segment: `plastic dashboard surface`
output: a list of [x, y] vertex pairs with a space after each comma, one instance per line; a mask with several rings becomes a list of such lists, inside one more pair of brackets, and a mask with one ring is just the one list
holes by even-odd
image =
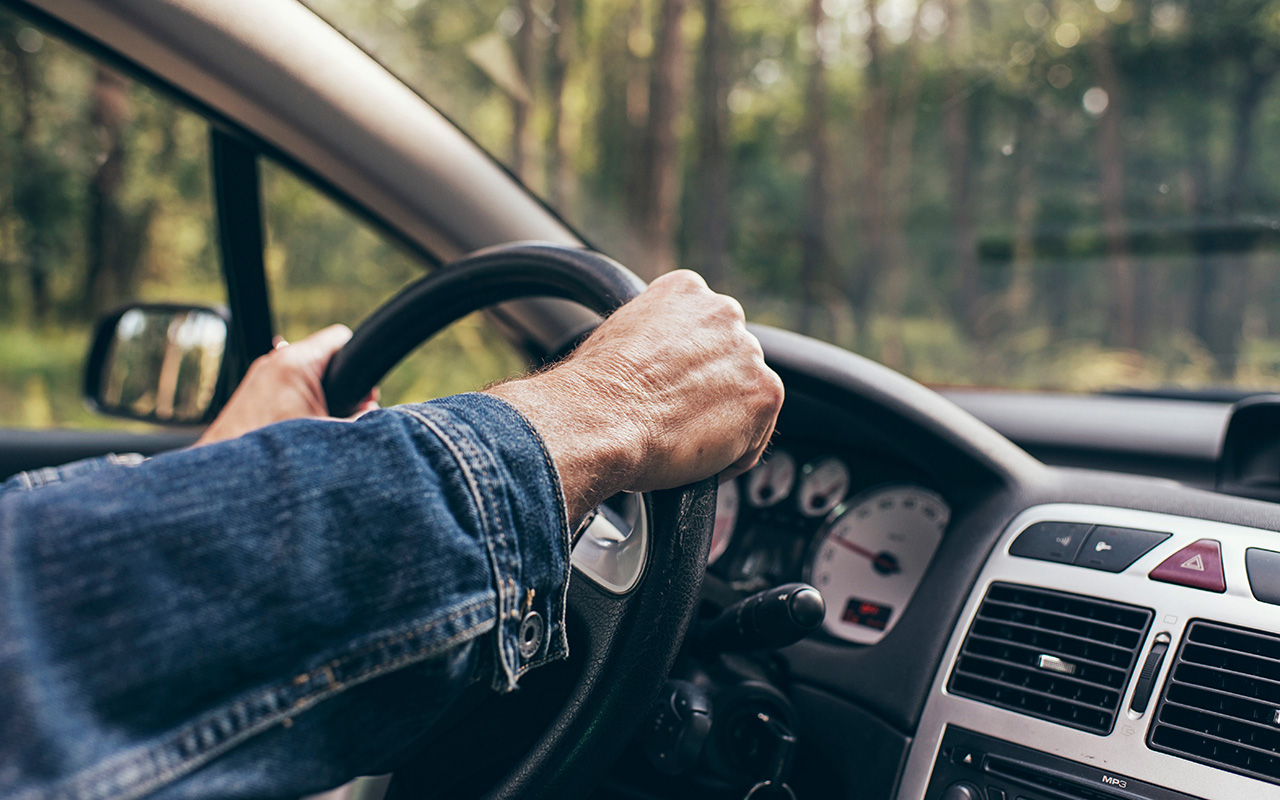
[[[1146, 742], [1173, 659], [1167, 656], [1155, 678], [1152, 700], [1143, 714], [1132, 711], [1130, 705], [1137, 682], [1135, 675], [1124, 685], [1119, 713], [1109, 733], [1098, 735], [952, 694], [947, 686], [962, 646], [989, 587], [998, 582], [1060, 591], [1150, 609], [1154, 614], [1137, 654], [1141, 665], [1159, 635], [1171, 638], [1170, 657], [1178, 647], [1191, 620], [1208, 620], [1270, 632], [1280, 632], [1280, 607], [1258, 601], [1251, 590], [1245, 562], [1247, 548], [1280, 549], [1280, 539], [1274, 532], [1166, 514], [1099, 506], [1062, 503], [1036, 506], [1022, 512], [1009, 524], [980, 574], [951, 637], [929, 695], [898, 793], [900, 800], [923, 799], [946, 728], [960, 727], [1105, 771], [1210, 800], [1238, 800], [1242, 798], [1280, 798], [1280, 786], [1153, 750]], [[1010, 555], [1010, 547], [1020, 534], [1035, 523], [1048, 521], [1112, 526], [1166, 532], [1172, 534], [1119, 573]], [[1147, 575], [1183, 549], [1205, 538], [1219, 542], [1226, 589], [1221, 593], [1151, 579]]]

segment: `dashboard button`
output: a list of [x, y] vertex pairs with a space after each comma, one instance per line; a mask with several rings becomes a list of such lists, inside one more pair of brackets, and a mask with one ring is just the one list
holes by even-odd
[[952, 756], [952, 761], [956, 764], [967, 767], [976, 768], [981, 767], [982, 758], [981, 754], [973, 750], [966, 747], [956, 747]]
[[1078, 566], [1116, 573], [1122, 572], [1148, 551], [1172, 535], [1168, 533], [1139, 529], [1099, 526], [1092, 530], [1074, 561]]
[[1015, 556], [1064, 563], [1072, 563], [1089, 531], [1093, 526], [1089, 524], [1058, 522], [1040, 522], [1030, 526], [1020, 534], [1010, 547], [1010, 554]]
[[1149, 574], [1150, 579], [1223, 594], [1226, 589], [1219, 541], [1209, 539], [1202, 539], [1182, 549], [1164, 561]]
[[988, 800], [1006, 800], [1006, 793], [1001, 789], [994, 786], [989, 786], [987, 789], [987, 796]]
[[1257, 548], [1248, 548], [1246, 552], [1246, 565], [1248, 577], [1254, 597], [1262, 602], [1280, 605], [1280, 552], [1276, 552]]

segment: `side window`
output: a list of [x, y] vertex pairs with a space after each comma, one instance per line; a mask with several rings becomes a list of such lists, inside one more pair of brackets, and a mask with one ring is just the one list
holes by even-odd
[[0, 9], [0, 428], [115, 427], [132, 424], [88, 412], [81, 395], [82, 370], [94, 324], [101, 314], [124, 302], [139, 300], [224, 304], [227, 300], [219, 269], [211, 184], [207, 123], [168, 99], [40, 30], [6, 10]]
[[[416, 257], [280, 165], [263, 158], [262, 175], [267, 238], [265, 262], [278, 333], [291, 342], [331, 323], [342, 322], [354, 329], [370, 313], [408, 283], [424, 275], [425, 265]], [[524, 370], [528, 364], [483, 314], [474, 314], [453, 325], [410, 355], [385, 378], [381, 385], [383, 405], [418, 401], [476, 389]]]

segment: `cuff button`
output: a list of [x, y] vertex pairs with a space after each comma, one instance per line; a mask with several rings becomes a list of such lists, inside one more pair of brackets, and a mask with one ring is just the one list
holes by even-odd
[[545, 635], [545, 624], [540, 614], [535, 611], [530, 611], [524, 617], [521, 623], [518, 638], [518, 646], [521, 657], [527, 660], [532, 658], [540, 652]]

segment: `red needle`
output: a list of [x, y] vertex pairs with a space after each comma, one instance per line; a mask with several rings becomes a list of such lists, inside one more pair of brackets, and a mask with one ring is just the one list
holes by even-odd
[[871, 561], [876, 570], [882, 574], [888, 575], [898, 572], [900, 568], [897, 559], [890, 553], [875, 554], [868, 550], [854, 543], [837, 536], [834, 541], [847, 549]]
[[835, 540], [838, 544], [855, 553], [874, 562], [877, 557], [874, 553], [856, 544], [837, 536]]

